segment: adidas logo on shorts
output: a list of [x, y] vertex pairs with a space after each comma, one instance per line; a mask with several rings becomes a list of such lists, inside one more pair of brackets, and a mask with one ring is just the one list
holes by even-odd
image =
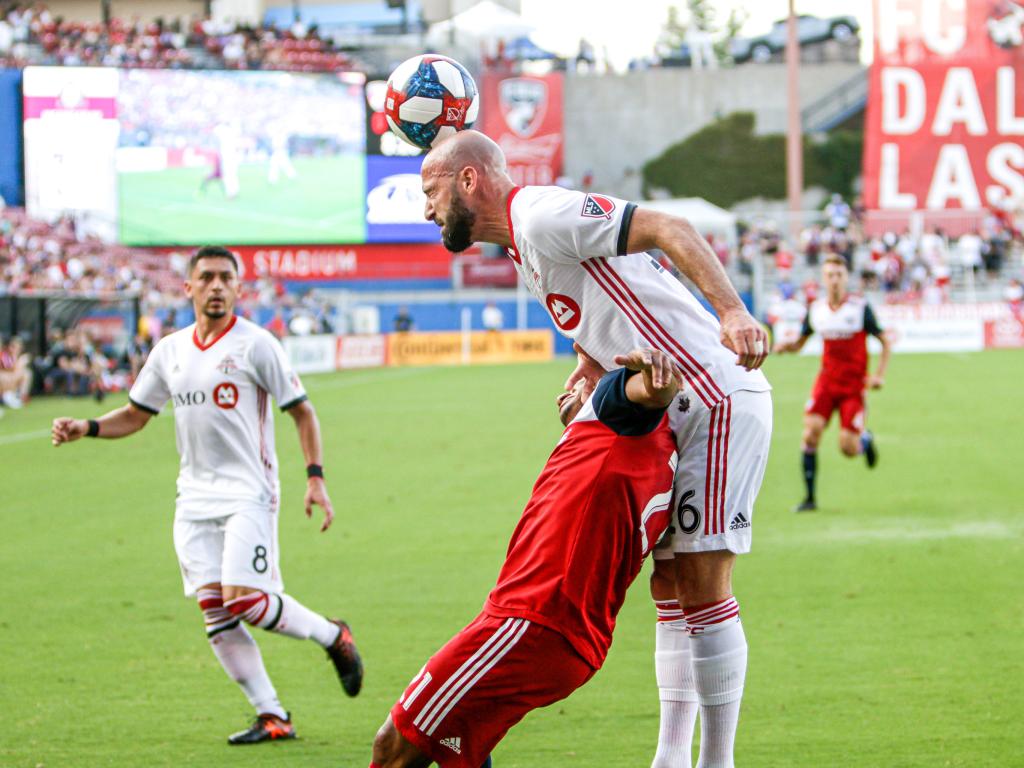
[[741, 512], [734, 517], [729, 526], [729, 531], [747, 528], [749, 528], [751, 524], [743, 513]]
[[443, 746], [447, 747], [452, 750], [457, 754], [461, 754], [461, 737], [449, 737], [447, 738], [441, 739], [439, 743]]

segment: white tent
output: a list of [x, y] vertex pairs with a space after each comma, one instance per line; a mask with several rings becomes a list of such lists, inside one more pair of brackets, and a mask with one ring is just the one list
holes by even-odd
[[675, 198], [644, 201], [640, 203], [643, 207], [686, 218], [701, 234], [713, 234], [721, 236], [732, 246], [737, 243], [736, 215], [701, 198]]
[[475, 5], [450, 19], [431, 25], [427, 35], [427, 41], [434, 45], [445, 45], [450, 41], [453, 33], [457, 41], [465, 42], [468, 37], [475, 41], [510, 40], [530, 35], [536, 28], [514, 12], [490, 0], [482, 0]]

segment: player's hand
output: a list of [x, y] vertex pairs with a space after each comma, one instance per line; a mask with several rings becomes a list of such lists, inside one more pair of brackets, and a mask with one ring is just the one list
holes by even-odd
[[88, 431], [88, 421], [64, 417], [53, 419], [51, 433], [51, 441], [53, 446], [58, 446], [64, 443], [72, 442], [86, 435]]
[[590, 396], [600, 380], [606, 372], [598, 362], [587, 354], [579, 344], [574, 343], [573, 348], [579, 358], [577, 366], [565, 383], [565, 391], [572, 391], [580, 379], [585, 381], [583, 392], [584, 399]]
[[748, 370], [758, 369], [766, 359], [769, 349], [767, 331], [744, 309], [736, 309], [722, 316], [721, 321], [721, 340], [724, 346], [737, 353], [737, 364]]
[[877, 390], [881, 389], [884, 385], [884, 377], [876, 375], [869, 375], [867, 378], [867, 385], [870, 390]]
[[329, 528], [334, 518], [333, 508], [323, 478], [311, 476], [308, 480], [304, 502], [306, 515], [311, 519], [314, 505], [319, 505], [324, 511], [324, 520], [320, 530], [324, 532]]
[[626, 355], [619, 355], [614, 358], [614, 362], [630, 370], [641, 372], [644, 377], [645, 385], [650, 394], [659, 394], [672, 389], [673, 396], [678, 386], [676, 369], [671, 358], [666, 354], [658, 350], [643, 348], [636, 348]]

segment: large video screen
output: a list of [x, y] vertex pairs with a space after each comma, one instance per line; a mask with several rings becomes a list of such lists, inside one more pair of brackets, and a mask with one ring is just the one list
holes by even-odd
[[[69, 68], [29, 68], [25, 81], [26, 129], [26, 175], [35, 182], [38, 213], [52, 215], [54, 208], [85, 211], [102, 224], [94, 228], [101, 235], [111, 228], [116, 239], [131, 245], [226, 244], [363, 243], [366, 239], [365, 100], [361, 75], [157, 70], [91, 70], [104, 73], [101, 82], [88, 71]], [[117, 189], [98, 210], [88, 211], [91, 201], [81, 199], [90, 190]], [[62, 149], [70, 142], [76, 161]]]

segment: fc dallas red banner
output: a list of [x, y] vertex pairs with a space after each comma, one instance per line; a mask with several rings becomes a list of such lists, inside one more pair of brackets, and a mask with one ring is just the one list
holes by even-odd
[[1005, 0], [875, 0], [875, 58], [871, 69], [864, 158], [864, 196], [867, 209], [884, 211], [961, 209], [970, 210], [993, 207], [1018, 208], [1024, 201], [1024, 7]]
[[231, 248], [241, 259], [244, 279], [252, 279], [267, 277], [303, 281], [437, 279], [450, 277], [451, 254], [440, 244], [369, 244], [349, 246], [240, 246]]
[[563, 144], [563, 74], [553, 73], [543, 76], [511, 76], [495, 73], [488, 73], [483, 76], [481, 94], [483, 111], [479, 129], [498, 143], [505, 153], [510, 175], [518, 185], [551, 185], [562, 174]]

